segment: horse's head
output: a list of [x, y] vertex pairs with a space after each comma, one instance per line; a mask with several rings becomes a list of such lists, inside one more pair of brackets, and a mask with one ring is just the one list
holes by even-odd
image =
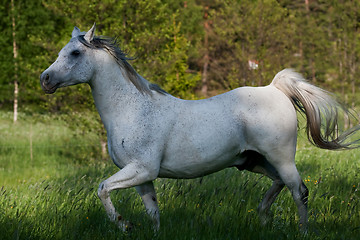
[[[72, 37], [68, 44], [61, 50], [57, 59], [52, 65], [41, 74], [40, 79], [40, 83], [42, 88], [45, 92], [50, 94], [55, 92], [57, 88], [69, 86], [82, 83], [89, 83], [93, 88], [95, 79], [113, 78], [121, 78], [129, 81], [123, 81], [125, 84], [132, 83], [141, 93], [152, 94], [152, 90], [163, 94], [167, 93], [156, 85], [150, 83], [140, 76], [128, 62], [134, 58], [129, 58], [120, 48], [115, 38], [99, 37], [94, 35], [95, 29], [95, 23], [92, 28], [87, 32], [81, 32], [76, 26], [72, 33]], [[110, 77], [105, 75], [107, 74], [113, 75]]]
[[86, 33], [82, 32], [76, 27], [74, 29], [72, 33], [72, 37], [68, 44], [60, 51], [57, 60], [47, 69], [40, 75], [40, 83], [42, 88], [45, 92], [50, 94], [55, 92], [58, 88], [83, 83], [89, 82], [94, 74], [94, 64], [91, 62], [94, 61], [93, 53], [93, 49], [88, 47], [93, 39], [95, 30], [95, 23], [92, 28]]

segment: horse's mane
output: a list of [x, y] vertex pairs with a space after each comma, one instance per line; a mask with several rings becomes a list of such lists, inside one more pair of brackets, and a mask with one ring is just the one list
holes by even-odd
[[129, 63], [128, 60], [132, 60], [135, 58], [128, 57], [128, 54], [122, 51], [116, 39], [117, 38], [101, 37], [95, 36], [91, 42], [89, 43], [84, 39], [84, 35], [79, 35], [78, 39], [81, 43], [90, 48], [100, 48], [105, 49], [108, 53], [114, 57], [119, 66], [123, 68], [127, 74], [128, 78], [140, 92], [151, 95], [153, 90], [162, 94], [167, 94], [167, 92], [155, 84], [150, 83], [140, 76], [135, 70]]

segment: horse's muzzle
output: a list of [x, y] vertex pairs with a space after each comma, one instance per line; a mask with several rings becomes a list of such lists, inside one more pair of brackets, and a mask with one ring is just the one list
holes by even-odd
[[50, 94], [54, 93], [57, 89], [59, 84], [54, 81], [52, 81], [51, 74], [46, 71], [44, 71], [40, 76], [40, 84], [42, 88], [45, 93]]

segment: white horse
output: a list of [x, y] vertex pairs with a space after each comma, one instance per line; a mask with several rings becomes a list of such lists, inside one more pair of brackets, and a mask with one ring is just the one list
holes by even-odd
[[247, 170], [265, 175], [273, 180], [273, 184], [266, 194], [258, 209], [261, 219], [265, 220], [270, 207], [284, 186], [288, 187], [297, 206], [300, 217], [300, 226], [306, 231], [308, 190], [301, 179], [294, 162], [297, 138], [297, 118], [296, 109], [301, 110], [307, 116], [307, 131], [309, 140], [316, 146], [326, 149], [341, 149], [353, 147], [355, 142], [345, 142], [348, 136], [359, 128], [340, 134], [337, 123], [338, 111], [341, 107], [327, 92], [306, 82], [301, 75], [287, 68], [277, 74], [270, 85], [263, 87], [243, 87], [208, 99], [193, 101], [183, 100], [173, 97], [156, 85], [152, 84], [136, 73], [127, 61], [128, 59], [113, 39], [95, 37], [95, 25], [86, 34], [75, 27], [70, 42], [61, 50], [57, 59], [50, 67], [41, 74], [40, 81], [43, 90], [50, 94], [55, 92], [57, 88], [83, 83], [90, 84], [95, 104], [107, 131], [109, 153], [114, 162], [121, 170], [101, 183], [98, 189], [98, 194], [110, 219], [118, 224], [121, 229], [126, 230], [128, 223], [115, 209], [108, 193], [116, 189], [135, 187], [142, 199], [148, 213], [152, 219], [157, 230], [160, 225], [160, 217], [153, 181], [157, 178], [197, 178], [230, 167], [236, 167], [240, 170]]

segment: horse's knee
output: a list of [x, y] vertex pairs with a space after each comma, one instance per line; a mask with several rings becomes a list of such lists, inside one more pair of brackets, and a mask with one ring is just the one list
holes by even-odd
[[106, 190], [106, 185], [104, 180], [103, 183], [102, 181], [98, 188], [97, 194], [100, 199], [103, 199], [109, 197], [109, 193], [107, 189]]

